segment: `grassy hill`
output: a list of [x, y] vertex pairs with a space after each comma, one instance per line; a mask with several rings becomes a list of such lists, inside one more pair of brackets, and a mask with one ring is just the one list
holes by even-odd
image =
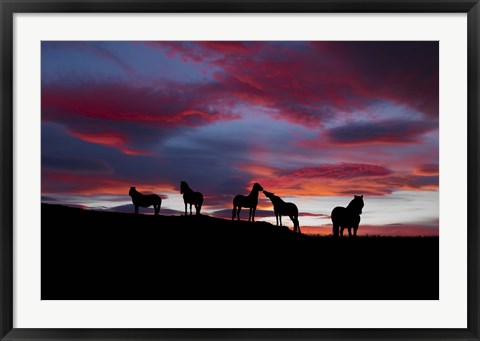
[[366, 237], [335, 239], [331, 237], [316, 237], [296, 234], [285, 227], [277, 227], [265, 222], [232, 221], [206, 216], [157, 216], [84, 210], [57, 205], [42, 204], [41, 247], [42, 299], [305, 299], [438, 299], [439, 287], [439, 254], [438, 237], [415, 238], [401, 237]]

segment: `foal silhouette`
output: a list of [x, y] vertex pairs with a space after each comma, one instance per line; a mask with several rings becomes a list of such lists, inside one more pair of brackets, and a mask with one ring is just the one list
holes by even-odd
[[265, 190], [263, 192], [271, 201], [273, 205], [276, 218], [276, 224], [278, 227], [280, 219], [280, 226], [282, 226], [282, 215], [286, 215], [290, 217], [294, 225], [294, 232], [301, 233], [299, 225], [298, 214], [298, 208], [294, 203], [286, 202], [278, 196], [276, 196], [272, 193]]
[[153, 205], [155, 211], [155, 215], [159, 215], [162, 199], [158, 195], [154, 194], [145, 195], [137, 191], [135, 187], [130, 187], [129, 194], [131, 196], [133, 204], [135, 208], [135, 212], [137, 215], [139, 211], [139, 207], [148, 207]]
[[362, 209], [364, 206], [363, 195], [360, 196], [354, 195], [354, 199], [349, 203], [347, 207], [335, 207], [331, 213], [331, 217], [333, 225], [333, 236], [338, 238], [339, 234], [339, 227], [340, 229], [340, 236], [343, 237], [344, 228], [348, 229], [349, 238], [352, 236], [351, 231], [352, 227], [354, 230], [353, 236], [356, 236], [360, 221], [360, 216], [362, 213]]
[[185, 217], [187, 214], [187, 204], [190, 204], [190, 215], [192, 215], [192, 205], [194, 205], [196, 210], [196, 214], [199, 215], [200, 213], [203, 201], [203, 197], [202, 193], [198, 192], [194, 192], [185, 181], [181, 181], [180, 192], [183, 196], [185, 207]]
[[254, 219], [257, 203], [258, 205], [258, 193], [264, 189], [257, 183], [255, 183], [249, 195], [248, 196], [240, 195], [235, 196], [233, 202], [232, 220], [234, 220], [236, 215], [238, 221], [240, 220], [239, 216], [242, 207], [250, 208], [249, 217], [248, 221], [254, 221]]

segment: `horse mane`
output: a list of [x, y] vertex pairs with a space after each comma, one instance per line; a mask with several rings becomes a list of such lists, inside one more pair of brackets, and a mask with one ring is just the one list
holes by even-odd
[[263, 187], [258, 183], [254, 183], [254, 184], [249, 195], [255, 195], [256, 192], [258, 195], [258, 192], [263, 191]]
[[285, 204], [285, 202], [281, 197], [274, 195], [275, 199], [279, 201], [281, 203]]
[[186, 181], [181, 181], [181, 191], [182, 195], [184, 193], [193, 192], [193, 190], [191, 189]]
[[281, 204], [285, 204], [285, 201], [280, 197], [271, 192], [264, 190], [264, 192], [266, 195], [272, 202], [275, 205], [274, 201]]
[[363, 207], [363, 196], [364, 195], [360, 196], [355, 195], [353, 199], [351, 201], [347, 206], [346, 208], [352, 210], [357, 210], [361, 211], [361, 210]]

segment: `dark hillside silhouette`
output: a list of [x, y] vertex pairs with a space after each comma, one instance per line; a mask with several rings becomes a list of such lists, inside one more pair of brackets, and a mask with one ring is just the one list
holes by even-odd
[[232, 220], [234, 220], [236, 215], [238, 221], [240, 218], [240, 212], [242, 207], [249, 208], [249, 216], [248, 221], [254, 222], [255, 213], [258, 202], [258, 193], [263, 190], [262, 186], [256, 182], [248, 196], [240, 195], [235, 196], [233, 201]]
[[356, 237], [360, 221], [360, 215], [362, 214], [362, 210], [364, 206], [363, 195], [360, 196], [354, 195], [354, 199], [351, 201], [347, 207], [336, 207], [332, 210], [331, 217], [333, 225], [333, 234], [336, 238], [337, 236], [343, 237], [344, 228], [348, 229], [349, 238], [352, 236], [351, 230], [353, 227], [353, 236]]
[[183, 216], [143, 215], [85, 210], [57, 205], [42, 204], [41, 223], [41, 299], [133, 299], [137, 300], [200, 299], [309, 299], [439, 299], [438, 238], [420, 238], [366, 237], [348, 238], [314, 237], [293, 232], [286, 227], [278, 227], [265, 222], [234, 221], [206, 216]]
[[271, 201], [274, 207], [274, 211], [276, 218], [276, 223], [278, 227], [280, 221], [280, 227], [282, 224], [282, 215], [286, 215], [290, 217], [294, 225], [294, 231], [301, 233], [299, 224], [298, 215], [298, 209], [296, 205], [292, 203], [288, 203], [284, 201], [278, 196], [274, 195], [274, 193], [269, 192], [265, 190], [263, 192]]

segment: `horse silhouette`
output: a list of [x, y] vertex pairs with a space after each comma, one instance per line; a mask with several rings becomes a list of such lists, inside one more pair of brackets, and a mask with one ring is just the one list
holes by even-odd
[[262, 186], [257, 183], [255, 183], [249, 195], [248, 196], [240, 195], [235, 196], [233, 202], [232, 221], [237, 215], [237, 220], [240, 220], [239, 216], [242, 207], [250, 208], [249, 217], [248, 221], [254, 221], [254, 219], [257, 203], [258, 205], [258, 193], [263, 190]]
[[294, 225], [294, 232], [301, 233], [299, 225], [298, 214], [298, 208], [294, 203], [286, 202], [278, 196], [276, 196], [272, 193], [265, 190], [263, 192], [271, 201], [274, 207], [274, 211], [276, 218], [276, 224], [278, 227], [280, 219], [280, 226], [282, 226], [282, 222], [281, 220], [283, 215], [289, 216], [292, 221]]
[[180, 193], [184, 195], [183, 196], [185, 207], [185, 217], [187, 214], [187, 204], [190, 204], [190, 215], [192, 215], [192, 205], [194, 205], [196, 210], [196, 214], [199, 215], [200, 213], [203, 201], [203, 197], [202, 193], [198, 192], [194, 192], [185, 181], [181, 181], [180, 189]]
[[354, 229], [353, 236], [356, 236], [360, 221], [360, 216], [362, 213], [362, 209], [364, 206], [363, 195], [360, 196], [354, 195], [354, 199], [349, 203], [347, 207], [336, 207], [332, 210], [331, 217], [333, 225], [333, 236], [338, 237], [340, 231], [340, 236], [343, 237], [344, 228], [348, 229], [349, 238], [352, 236], [351, 231], [352, 227]]
[[155, 194], [151, 194], [145, 195], [137, 191], [135, 187], [130, 187], [129, 194], [131, 196], [133, 204], [135, 208], [135, 212], [137, 215], [139, 211], [139, 207], [148, 207], [153, 205], [155, 211], [155, 215], [159, 215], [162, 200], [159, 196]]

